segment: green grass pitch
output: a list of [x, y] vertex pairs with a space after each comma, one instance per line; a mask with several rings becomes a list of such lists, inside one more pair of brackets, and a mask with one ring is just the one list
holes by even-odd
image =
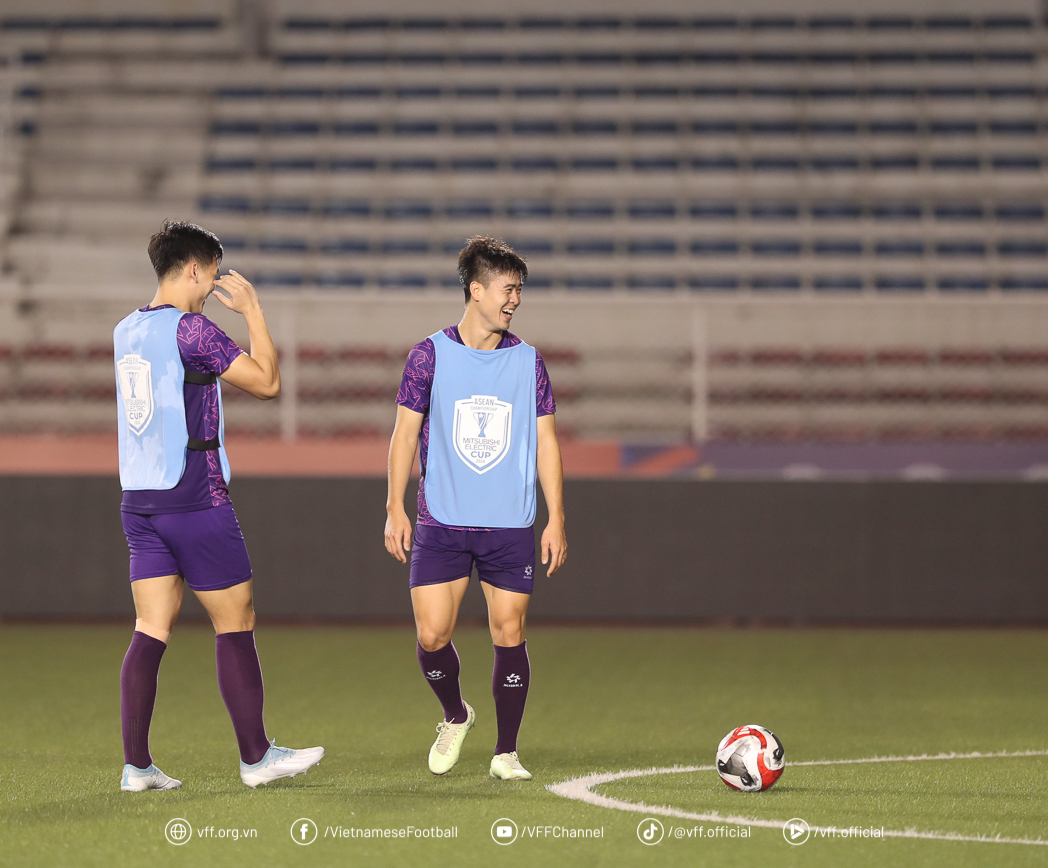
[[[459, 765], [444, 779], [429, 775], [425, 758], [441, 713], [417, 669], [410, 628], [273, 627], [262, 624], [257, 637], [267, 686], [267, 729], [282, 745], [327, 747], [326, 760], [308, 775], [253, 791], [239, 783], [235, 740], [217, 689], [211, 631], [191, 624], [177, 628], [163, 664], [151, 743], [157, 765], [185, 782], [178, 792], [121, 794], [118, 672], [131, 630], [108, 627], [7, 626], [0, 629], [0, 732], [0, 866], [381, 866], [452, 865], [693, 866], [997, 866], [1048, 865], [1048, 846], [916, 839], [817, 839], [792, 847], [777, 828], [750, 827], [749, 838], [666, 838], [654, 847], [640, 844], [636, 828], [645, 815], [595, 806], [554, 796], [544, 785], [599, 772], [711, 763], [718, 739], [737, 724], [758, 723], [775, 730], [786, 746], [787, 770], [775, 788], [763, 794], [734, 793], [712, 771], [639, 777], [597, 786], [599, 795], [685, 811], [772, 819], [805, 818], [809, 823], [1034, 839], [1048, 836], [1048, 757], [985, 758], [858, 765], [791, 766], [791, 762], [918, 754], [1048, 750], [1045, 691], [1048, 680], [1048, 632], [1011, 630], [749, 630], [532, 627], [528, 638], [534, 676], [520, 744], [521, 757], [536, 779], [527, 783], [495, 782], [486, 775], [496, 731], [490, 689], [491, 649], [486, 630], [463, 628], [455, 638], [463, 661], [463, 691], [479, 715]], [[400, 828], [458, 828], [452, 839], [325, 838], [327, 827]], [[533, 827], [603, 828], [601, 839], [530, 838], [524, 830]], [[306, 847], [292, 842], [291, 825], [304, 816], [316, 821], [321, 837]], [[181, 847], [166, 842], [163, 827], [180, 816], [198, 833]], [[499, 818], [512, 818], [522, 833], [507, 847], [493, 842], [490, 827]], [[666, 828], [717, 825], [662, 817]], [[256, 837], [230, 838], [231, 830], [255, 830]]]

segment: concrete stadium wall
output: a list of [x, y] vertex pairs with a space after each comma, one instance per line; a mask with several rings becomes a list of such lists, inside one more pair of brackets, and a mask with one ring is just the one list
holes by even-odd
[[[867, 483], [635, 481], [569, 480], [566, 485], [570, 552], [568, 565], [550, 580], [540, 571], [531, 612], [534, 621], [571, 620], [750, 622], [1048, 623], [1048, 485], [1021, 483]], [[256, 607], [261, 618], [411, 619], [406, 569], [387, 556], [382, 544], [384, 481], [376, 479], [327, 479], [253, 478], [234, 480], [232, 491], [255, 567]], [[109, 477], [11, 477], [0, 477], [0, 618], [133, 618], [127, 580], [127, 550], [119, 522], [119, 484]], [[462, 617], [484, 617], [480, 589], [470, 588]], [[186, 616], [203, 614], [198, 603], [187, 595]]]

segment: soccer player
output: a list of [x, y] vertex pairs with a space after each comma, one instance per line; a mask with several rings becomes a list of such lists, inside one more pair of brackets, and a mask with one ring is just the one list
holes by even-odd
[[[281, 388], [276, 353], [255, 288], [235, 271], [216, 280], [223, 250], [216, 235], [187, 222], [167, 221], [149, 242], [148, 253], [160, 282], [153, 300], [118, 323], [114, 334], [123, 525], [130, 550], [130, 579], [136, 611], [135, 631], [121, 669], [121, 714], [125, 762], [120, 789], [133, 792], [179, 788], [181, 783], [154, 766], [148, 739], [161, 660], [182, 602], [184, 584], [188, 584], [205, 607], [215, 628], [218, 685], [232, 721], [239, 747], [241, 779], [249, 788], [304, 772], [323, 758], [323, 747], [293, 750], [269, 741], [263, 721], [263, 681], [254, 639], [255, 619], [252, 602], [252, 570], [244, 540], [227, 489], [230, 472], [225, 450], [221, 395], [218, 377], [260, 399], [276, 398]], [[212, 293], [225, 307], [245, 317], [251, 349], [246, 354], [201, 311]]]
[[[398, 410], [390, 447], [385, 548], [403, 564], [410, 553], [410, 590], [417, 630], [417, 657], [423, 673], [443, 707], [444, 717], [429, 755], [429, 770], [438, 775], [447, 773], [458, 761], [464, 739], [476, 720], [473, 708], [463, 700], [459, 683], [460, 661], [451, 637], [474, 564], [485, 596], [494, 651], [493, 689], [498, 734], [489, 776], [505, 780], [529, 780], [532, 776], [518, 761], [517, 740], [530, 682], [530, 667], [525, 638], [525, 617], [534, 582], [535, 552], [536, 473], [550, 514], [539, 546], [550, 577], [563, 565], [567, 553], [562, 496], [562, 463], [555, 427], [555, 403], [544, 363], [537, 351], [507, 330], [520, 303], [528, 268], [523, 259], [505, 244], [490, 237], [471, 237], [459, 255], [458, 268], [465, 295], [465, 311], [459, 324], [437, 332], [410, 350], [397, 399]], [[413, 458], [418, 445], [422, 477], [419, 484], [417, 524], [412, 548], [412, 527], [403, 503]]]

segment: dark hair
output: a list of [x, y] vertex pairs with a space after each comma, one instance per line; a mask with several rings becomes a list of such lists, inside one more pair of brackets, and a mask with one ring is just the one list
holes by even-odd
[[216, 261], [222, 262], [223, 248], [217, 236], [197, 225], [185, 221], [173, 220], [165, 220], [161, 230], [150, 238], [147, 250], [154, 269], [159, 280], [163, 280], [192, 262], [196, 262], [203, 266], [209, 266]]
[[465, 301], [469, 302], [471, 298], [470, 286], [473, 281], [477, 281], [486, 286], [493, 276], [501, 274], [517, 274], [522, 284], [527, 279], [528, 269], [525, 260], [503, 241], [487, 236], [472, 236], [467, 239], [466, 246], [461, 250], [458, 260], [458, 273], [464, 289]]

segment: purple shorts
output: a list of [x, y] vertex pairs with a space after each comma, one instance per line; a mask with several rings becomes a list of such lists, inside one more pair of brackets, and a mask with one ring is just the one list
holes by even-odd
[[181, 575], [192, 590], [200, 591], [220, 590], [252, 579], [252, 569], [244, 538], [231, 503], [192, 512], [148, 515], [122, 512], [122, 520], [130, 551], [130, 581], [172, 575]]
[[501, 589], [530, 595], [533, 591], [535, 564], [535, 540], [533, 528], [510, 528], [480, 531], [458, 530], [429, 525], [417, 525], [414, 533], [410, 570], [410, 587], [444, 583], [470, 576], [475, 563], [480, 581]]

